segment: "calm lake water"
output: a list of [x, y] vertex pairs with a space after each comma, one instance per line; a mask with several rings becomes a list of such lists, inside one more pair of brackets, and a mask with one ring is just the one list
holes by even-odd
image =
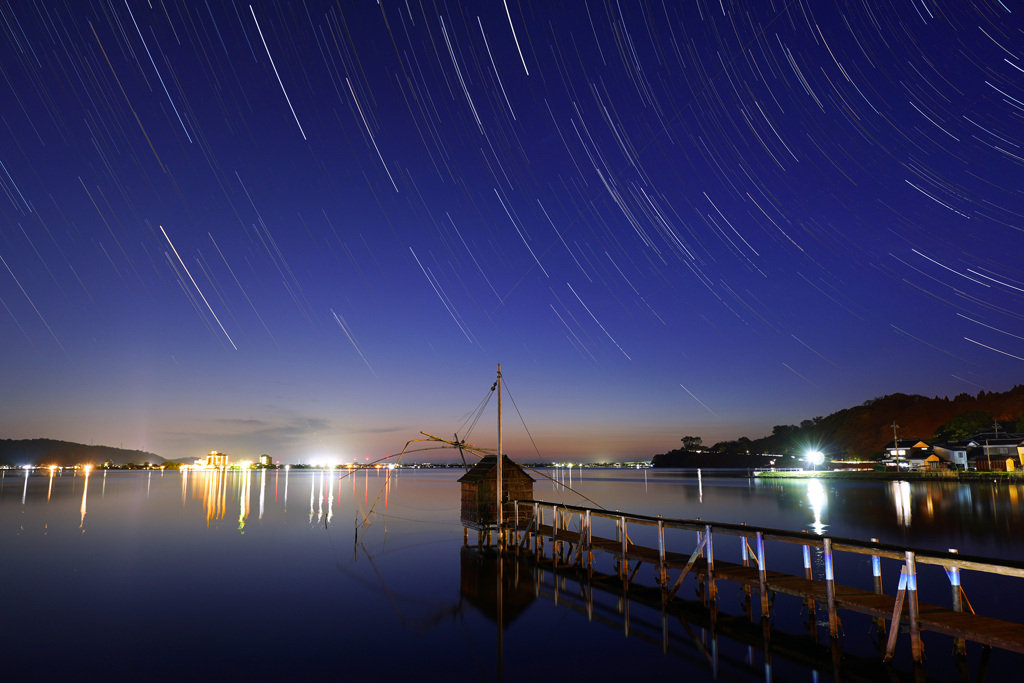
[[[401, 470], [392, 473], [289, 470], [230, 472], [94, 472], [89, 476], [4, 473], [0, 483], [0, 522], [5, 680], [291, 680], [320, 674], [347, 680], [483, 680], [660, 678], [733, 681], [914, 680], [907, 635], [899, 640], [894, 668], [884, 667], [869, 619], [844, 612], [839, 647], [830, 648], [825, 610], [820, 607], [814, 624], [796, 598], [776, 598], [768, 649], [761, 628], [745, 616], [741, 589], [720, 581], [720, 614], [713, 625], [701, 607], [693, 578], [684, 583], [685, 619], [607, 591], [507, 560], [500, 567], [495, 559], [463, 548], [457, 470]], [[536, 477], [535, 498], [586, 505], [565, 483], [607, 509], [708, 521], [743, 523], [833, 536], [886, 542], [1022, 561], [1022, 486], [1004, 483], [839, 483], [820, 480], [782, 482], [691, 476], [664, 470], [546, 470], [558, 483]], [[968, 674], [958, 672], [950, 638], [925, 634], [928, 680], [1019, 680], [1024, 656], [969, 645]], [[1023, 581], [964, 573], [963, 587], [976, 612], [1006, 619], [1021, 619]], [[837, 555], [836, 578], [840, 584], [870, 586], [870, 559]], [[921, 600], [948, 606], [950, 590], [946, 576], [921, 570]], [[769, 569], [802, 573], [799, 548], [767, 549]], [[739, 541], [731, 537], [716, 542], [716, 557], [737, 562]], [[883, 561], [885, 592], [893, 593], [900, 567]], [[695, 538], [669, 539], [670, 550], [690, 553]], [[504, 585], [500, 629], [495, 595], [498, 584]], [[654, 571], [644, 565], [637, 578], [650, 586]]]

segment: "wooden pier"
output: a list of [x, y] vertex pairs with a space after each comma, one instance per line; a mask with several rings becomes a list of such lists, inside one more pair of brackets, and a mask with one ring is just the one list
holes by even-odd
[[[797, 596], [813, 617], [820, 604], [827, 611], [830, 637], [834, 640], [840, 635], [840, 610], [869, 615], [886, 639], [884, 661], [892, 661], [901, 624], [907, 627], [914, 662], [923, 662], [922, 630], [951, 636], [956, 654], [965, 657], [967, 641], [1024, 654], [1024, 624], [975, 614], [961, 584], [961, 571], [1024, 578], [1024, 563], [933, 551], [743, 525], [655, 517], [531, 500], [518, 500], [514, 516], [498, 539], [508, 548], [546, 559], [545, 544], [550, 544], [550, 562], [554, 568], [572, 569], [593, 576], [598, 556], [610, 557], [614, 574], [627, 592], [644, 563], [653, 569], [663, 604], [671, 604], [687, 576], [695, 576], [705, 605], [714, 606], [718, 598], [717, 582], [726, 581], [740, 584], [749, 602], [753, 594], [758, 595], [761, 621], [768, 620], [775, 594]], [[835, 553], [850, 553], [871, 558], [873, 586], [871, 590], [843, 585], [834, 577]], [[926, 604], [917, 600], [920, 565], [942, 566], [950, 583], [949, 606]], [[803, 558], [803, 576], [767, 569], [767, 543], [801, 547]], [[899, 575], [889, 579], [891, 594], [883, 593], [882, 560], [899, 565]], [[722, 537], [733, 537], [731, 560], [723, 559], [729, 551]], [[812, 570], [811, 554], [821, 561], [817, 577]], [[630, 534], [647, 539], [650, 545], [634, 542]]]

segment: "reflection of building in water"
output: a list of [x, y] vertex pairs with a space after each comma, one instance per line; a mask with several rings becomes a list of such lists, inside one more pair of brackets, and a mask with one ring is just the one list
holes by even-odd
[[462, 546], [460, 556], [461, 575], [460, 594], [486, 617], [506, 627], [528, 608], [536, 597], [534, 572], [513, 554], [496, 552], [493, 547]]
[[[890, 491], [894, 504], [898, 525], [908, 527], [911, 525], [912, 514], [911, 499], [911, 488], [909, 482], [905, 481], [895, 481], [890, 483]], [[934, 503], [929, 497], [929, 504], [934, 511]]]
[[198, 471], [193, 473], [192, 498], [202, 501], [208, 528], [211, 520], [223, 519], [226, 511], [227, 491], [227, 473], [219, 469], [212, 469], [205, 471]]

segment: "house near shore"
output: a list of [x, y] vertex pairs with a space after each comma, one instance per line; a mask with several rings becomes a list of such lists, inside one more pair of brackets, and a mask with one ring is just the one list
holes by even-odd
[[981, 471], [1013, 471], [1024, 467], [1024, 434], [999, 432], [977, 434], [965, 444], [968, 454], [969, 468]]
[[941, 460], [950, 464], [958, 470], [969, 470], [968, 451], [969, 450], [966, 446], [958, 444], [937, 444], [933, 446], [933, 453]]
[[928, 443], [917, 439], [898, 439], [888, 443], [885, 448], [886, 455], [881, 461], [888, 468], [903, 470], [943, 469], [943, 459], [939, 457]]

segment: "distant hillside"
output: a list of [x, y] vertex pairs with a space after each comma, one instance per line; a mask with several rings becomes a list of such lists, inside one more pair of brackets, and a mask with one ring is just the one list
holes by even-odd
[[801, 467], [803, 463], [796, 458], [757, 454], [732, 453], [693, 452], [680, 449], [664, 454], [655, 455], [651, 460], [652, 467], [697, 468], [709, 469], [724, 468], [748, 470], [775, 467], [780, 469]]
[[[800, 457], [809, 449], [822, 450], [829, 458], [872, 458], [881, 454], [885, 446], [893, 440], [893, 423], [897, 424], [898, 438], [903, 439], [920, 439], [931, 442], [955, 440], [956, 430], [942, 429], [959, 418], [975, 417], [973, 433], [992, 431], [993, 422], [998, 422], [1000, 432], [1024, 432], [1024, 385], [1018, 385], [1006, 392], [992, 393], [981, 391], [975, 396], [963, 392], [952, 399], [945, 397], [928, 397], [898, 393], [868, 400], [861, 405], [841, 410], [825, 417], [819, 416], [804, 420], [798, 425], [776, 425], [769, 436], [753, 439], [746, 437], [704, 446], [706, 450], [724, 453], [746, 453], [785, 454]], [[685, 449], [681, 447], [668, 453], [682, 453]], [[693, 450], [696, 446], [692, 441], [688, 445]]]
[[118, 465], [150, 463], [157, 464], [165, 462], [164, 458], [153, 453], [102, 446], [95, 446], [49, 439], [16, 440], [4, 439], [0, 441], [0, 465], [20, 466], [25, 465], [49, 465], [70, 466], [89, 463], [99, 465], [109, 460]]

